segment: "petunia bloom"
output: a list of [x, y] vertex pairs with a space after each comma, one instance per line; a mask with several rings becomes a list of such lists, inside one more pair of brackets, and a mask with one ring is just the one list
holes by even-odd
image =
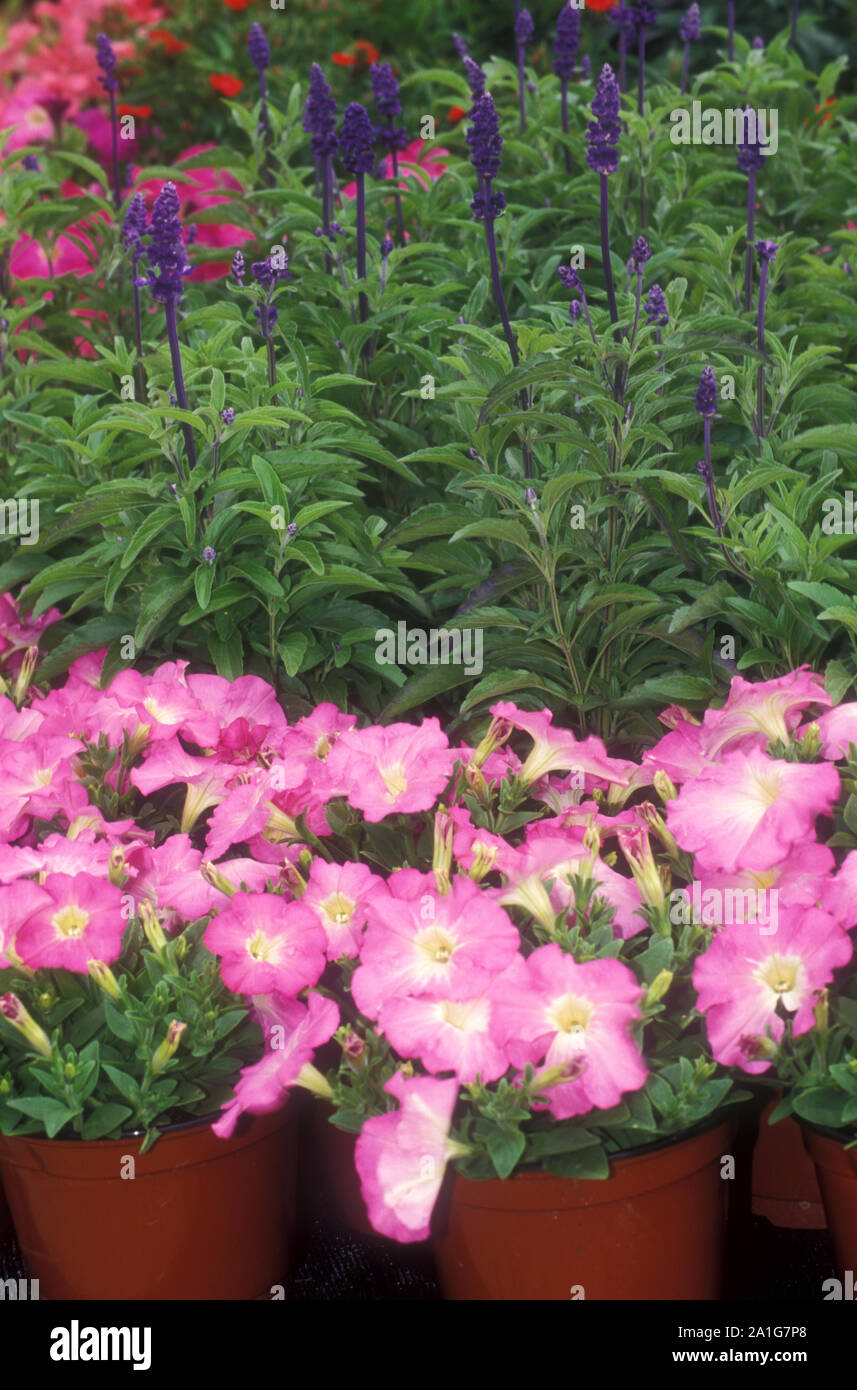
[[238, 892], [230, 899], [228, 907], [214, 918], [206, 930], [204, 941], [209, 950], [221, 957], [221, 972], [227, 987], [237, 993], [262, 994], [275, 990], [285, 996], [295, 996], [304, 988], [315, 983], [324, 968], [324, 933], [314, 913], [300, 902], [290, 902], [275, 894], [247, 894]]
[[88, 961], [93, 958], [109, 964], [119, 957], [125, 921], [122, 915], [122, 894], [119, 888], [104, 879], [85, 873], [73, 875], [49, 874], [42, 885], [49, 901], [37, 907], [18, 929], [15, 939], [15, 949], [25, 964], [34, 969], [62, 968], [87, 974]]

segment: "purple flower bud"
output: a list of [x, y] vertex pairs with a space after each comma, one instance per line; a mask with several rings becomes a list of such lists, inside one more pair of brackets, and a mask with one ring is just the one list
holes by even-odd
[[618, 168], [618, 141], [621, 134], [619, 88], [610, 64], [604, 64], [597, 84], [595, 96], [591, 104], [591, 109], [595, 120], [587, 125], [586, 134], [588, 149], [586, 160], [591, 168], [601, 174], [615, 173]]
[[644, 304], [646, 312], [646, 324], [661, 327], [668, 326], [669, 318], [665, 298], [660, 285], [652, 285]]
[[458, 33], [453, 33], [453, 42], [458, 56], [462, 59], [466, 59], [468, 56], [468, 46]]
[[634, 268], [638, 273], [642, 271], [647, 260], [651, 258], [651, 252], [645, 237], [639, 236], [635, 242], [631, 254], [631, 262]]
[[237, 249], [233, 257], [231, 269], [233, 277], [239, 286], [243, 286], [244, 278], [246, 271], [245, 261], [243, 255], [240, 250]]
[[530, 11], [525, 8], [520, 11], [515, 21], [514, 28], [515, 41], [519, 45], [525, 45], [530, 42], [534, 33], [534, 24]]
[[634, 17], [637, 27], [650, 27], [657, 23], [659, 16], [656, 6], [648, 2], [648, 0], [641, 0], [641, 3], [636, 4], [633, 8]]
[[480, 66], [469, 57], [465, 57], [464, 62], [465, 74], [473, 99], [477, 100], [485, 94], [487, 78], [484, 72]]
[[576, 269], [565, 265], [560, 265], [557, 269], [557, 273], [564, 288], [570, 290], [579, 292], [583, 289], [581, 277]]
[[384, 237], [380, 245], [381, 254], [386, 260], [393, 251], [395, 244], [391, 237], [387, 233]]
[[137, 192], [130, 201], [122, 225], [121, 233], [123, 248], [130, 256], [132, 264], [135, 269], [140, 258], [145, 252], [141, 238], [148, 232], [148, 225], [145, 195], [141, 192]]
[[22, 160], [22, 165], [24, 169], [33, 172], [38, 172], [40, 168], [37, 157], [34, 155], [26, 155]]
[[705, 459], [701, 459], [696, 464], [697, 471], [707, 486], [712, 482], [713, 476], [711, 466]]
[[398, 83], [393, 74], [389, 63], [376, 62], [370, 66], [370, 76], [375, 103], [380, 113], [391, 123], [395, 117], [401, 114], [402, 108]]
[[186, 259], [185, 246], [179, 216], [180, 205], [175, 185], [167, 181], [155, 202], [151, 217], [151, 243], [146, 254], [150, 269], [147, 282], [153, 297], [164, 304], [177, 301], [183, 293], [183, 277], [192, 271]]
[[562, 79], [569, 79], [574, 75], [576, 58], [579, 47], [580, 17], [578, 10], [569, 2], [561, 10], [557, 19], [553, 66], [554, 73]]
[[751, 47], [754, 49], [763, 49], [765, 46], [765, 40], [760, 36], [755, 36], [751, 42]]
[[288, 267], [288, 257], [284, 255], [285, 264], [281, 266], [273, 266], [270, 256], [261, 262], [252, 264], [251, 269], [254, 279], [269, 293], [279, 280], [292, 279], [294, 278]]
[[695, 396], [695, 407], [698, 413], [704, 418], [711, 418], [716, 414], [718, 397], [716, 377], [712, 366], [707, 366], [703, 371]]
[[202, 559], [206, 564], [211, 565], [216, 558], [217, 554], [216, 550], [210, 546], [206, 546], [202, 552]]
[[569, 316], [574, 324], [580, 319], [582, 308], [580, 301], [575, 299], [570, 302], [569, 307]]
[[357, 102], [352, 102], [345, 109], [339, 133], [340, 156], [346, 169], [355, 174], [364, 174], [371, 173], [375, 164], [375, 157], [373, 151], [374, 131], [365, 108]]
[[779, 248], [779, 244], [764, 240], [759, 240], [755, 242], [755, 248], [760, 264], [767, 264], [774, 260]]
[[618, 29], [621, 36], [624, 36], [626, 47], [631, 47], [636, 36], [637, 26], [636, 8], [632, 7], [622, 8], [615, 6], [607, 15], [608, 21]]
[[471, 152], [471, 159], [474, 167], [481, 178], [489, 180], [494, 178], [499, 171], [503, 144], [499, 129], [499, 123], [493, 99], [490, 94], [486, 93], [474, 102], [470, 112], [472, 123], [465, 138]]
[[258, 22], [253, 22], [250, 27], [247, 46], [251, 62], [260, 74], [270, 65], [270, 49], [264, 31]]
[[298, 530], [297, 523], [292, 522], [287, 525], [286, 530], [287, 534], [291, 537], [293, 537], [297, 534]]
[[[738, 144], [737, 165], [740, 171], [748, 174], [764, 167], [765, 157], [757, 140], [752, 143]], [[750, 106], [745, 106], [744, 111], [745, 117], [754, 116], [753, 124], [758, 136], [758, 120], [756, 114]], [[750, 121], [746, 118], [743, 125], [743, 130], [749, 137], [750, 131]]]
[[849, 262], [845, 261], [842, 265], [842, 269], [845, 274], [849, 276], [853, 275], [853, 267]]
[[107, 93], [118, 91], [119, 83], [116, 73], [116, 57], [111, 42], [105, 34], [99, 33], [96, 39], [96, 51], [97, 63], [103, 75], [98, 80]]
[[344, 237], [346, 234], [342, 226], [338, 221], [335, 220], [330, 223], [330, 230], [334, 237], [337, 235]]
[[681, 20], [679, 27], [679, 36], [683, 42], [697, 41], [701, 35], [701, 19], [699, 5], [694, 0]]
[[311, 68], [309, 88], [303, 119], [303, 130], [310, 135], [313, 154], [319, 159], [335, 153], [338, 143], [335, 131], [337, 105], [335, 100], [331, 95], [330, 88], [319, 65], [315, 62]]
[[525, 499], [528, 505], [533, 508], [537, 505], [538, 497], [536, 490], [532, 487], [527, 487], [525, 494]]
[[585, 55], [581, 62], [581, 80], [589, 80], [591, 76], [591, 59], [589, 55]]
[[234, 421], [235, 417], [235, 412], [233, 407], [225, 407], [220, 413], [221, 419], [227, 426], [231, 425]]

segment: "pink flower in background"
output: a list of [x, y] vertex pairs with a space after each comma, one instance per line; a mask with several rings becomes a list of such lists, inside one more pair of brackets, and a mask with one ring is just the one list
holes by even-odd
[[[830, 913], [843, 928], [849, 929], [857, 924], [857, 851], [852, 850], [845, 858], [839, 870], [824, 883], [820, 898], [820, 904], [826, 912]], [[833, 856], [827, 851], [832, 860]]]
[[793, 1016], [793, 1031], [797, 1037], [812, 1028], [818, 992], [831, 983], [834, 970], [851, 960], [852, 942], [830, 914], [817, 908], [792, 908], [780, 911], [777, 934], [764, 937], [740, 923], [717, 930], [707, 951], [696, 961], [692, 979], [698, 994], [697, 1008], [706, 1016], [706, 1026], [714, 1057], [726, 1066], [736, 1065], [751, 1073], [761, 1073], [770, 1066], [770, 1037], [778, 1043], [786, 1026], [777, 1011], [779, 1003]]
[[307, 887], [301, 898], [302, 903], [313, 910], [324, 931], [327, 943], [326, 952], [329, 960], [334, 961], [344, 956], [353, 957], [358, 956], [364, 927], [368, 918], [370, 896], [382, 895], [387, 891], [384, 880], [371, 872], [364, 863], [333, 864], [318, 858], [312, 862]]
[[[242, 194], [243, 190], [237, 179], [226, 170], [214, 167], [196, 167], [182, 171], [182, 163], [216, 148], [214, 143], [190, 146], [180, 153], [175, 160], [177, 170], [187, 175], [191, 182], [176, 180], [175, 184], [181, 206], [180, 219], [183, 226], [197, 225], [196, 245], [232, 250], [255, 238], [252, 231], [237, 225], [224, 222], [206, 222], [197, 220], [194, 214], [232, 201], [231, 194]], [[230, 272], [232, 256], [222, 261], [208, 262], [195, 266], [190, 281], [201, 281], [219, 278]], [[135, 191], [144, 190], [150, 205], [162, 190], [166, 180], [154, 179], [135, 185]], [[135, 177], [139, 177], [140, 170], [135, 170]]]
[[340, 786], [351, 804], [362, 810], [367, 821], [379, 821], [391, 813], [424, 811], [432, 807], [449, 779], [456, 757], [434, 716], [416, 726], [402, 723], [343, 732], [326, 759], [326, 772], [333, 782]]
[[826, 691], [821, 677], [811, 672], [807, 666], [802, 666], [779, 678], [764, 682], [749, 682], [738, 676], [732, 680], [728, 699], [720, 710], [707, 710], [703, 718], [702, 739], [706, 753], [712, 761], [729, 745], [739, 744], [746, 752], [751, 745], [764, 748], [771, 739], [787, 742], [791, 731], [796, 728], [805, 709], [812, 704], [830, 706], [832, 702]]
[[465, 1000], [483, 992], [494, 976], [507, 967], [518, 951], [519, 933], [503, 910], [471, 880], [460, 875], [453, 878], [450, 892], [442, 896], [436, 890], [433, 875], [405, 868], [392, 874], [388, 881], [389, 894], [373, 896], [369, 902], [369, 922], [360, 953], [361, 964], [352, 978], [352, 992], [359, 1009], [369, 1017], [375, 1019], [386, 1001], [398, 996], [424, 994], [443, 999]]
[[242, 1113], [262, 1114], [279, 1109], [287, 1101], [289, 1089], [299, 1083], [302, 1069], [311, 1062], [316, 1049], [331, 1039], [339, 1024], [339, 1012], [334, 1001], [310, 992], [307, 1007], [295, 1001], [278, 1000], [279, 1024], [285, 1035], [281, 1043], [274, 1023], [270, 1029], [265, 1054], [260, 1061], [242, 1071], [232, 1096], [223, 1107], [222, 1118], [212, 1125], [213, 1131], [221, 1138], [230, 1138]]
[[217, 740], [219, 732], [218, 720], [203, 709], [187, 685], [185, 678], [187, 661], [164, 663], [148, 677], [130, 669], [119, 673], [109, 686], [109, 695], [118, 705], [134, 709], [140, 724], [149, 726], [149, 740], [154, 743], [171, 739], [179, 731], [189, 740], [203, 747], [210, 747]]
[[492, 982], [481, 994], [464, 1000], [436, 999], [428, 996], [392, 998], [382, 1007], [378, 1021], [379, 1030], [401, 1056], [417, 1058], [430, 1073], [453, 1071], [461, 1084], [475, 1082], [479, 1075], [484, 1084], [496, 1080], [508, 1070], [509, 1062], [504, 1049], [498, 1045], [492, 1034], [492, 994], [496, 981]]
[[[801, 907], [822, 906], [834, 916], [839, 915], [830, 904], [832, 888], [836, 881], [830, 877], [836, 863], [833, 854], [826, 845], [807, 843], [792, 848], [786, 858], [768, 868], [756, 871], [746, 868], [732, 872], [697, 870], [702, 926], [717, 926], [743, 920], [766, 930], [762, 934], [774, 934], [778, 928], [778, 914], [781, 907]], [[689, 904], [692, 899], [691, 888], [685, 890]]]
[[20, 610], [18, 602], [8, 593], [0, 594], [0, 667], [7, 673], [18, 674], [26, 649], [32, 645], [38, 645], [45, 630], [63, 618], [58, 608], [51, 607], [37, 618], [25, 614]]
[[[203, 813], [212, 806], [216, 806], [226, 798], [230, 786], [235, 777], [235, 769], [221, 763], [215, 758], [196, 757], [186, 752], [176, 737], [172, 737], [154, 746], [142, 766], [134, 767], [130, 774], [130, 782], [146, 796], [159, 789], [178, 783], [185, 785], [186, 793], [181, 822], [182, 832], [189, 832]], [[219, 852], [209, 849], [209, 857], [219, 857]]]
[[[75, 875], [48, 874], [43, 885], [48, 901], [35, 908], [18, 929], [14, 946], [24, 963], [32, 968], [64, 968], [86, 974], [88, 961], [93, 958], [109, 964], [117, 959], [126, 922], [122, 915], [122, 894], [119, 888], [102, 878], [80, 872]], [[3, 891], [14, 893], [21, 885], [15, 884]]]
[[[416, 139], [398, 154], [399, 173], [398, 188], [407, 190], [412, 179], [425, 189], [444, 174], [447, 166], [442, 161], [448, 157], [449, 151], [443, 147], [438, 147], [432, 142]], [[390, 180], [394, 177], [392, 155], [388, 153], [376, 171], [380, 177]], [[357, 187], [356, 182], [352, 181], [341, 189], [343, 196], [351, 198], [356, 196]]]
[[291, 997], [318, 980], [324, 967], [324, 934], [313, 912], [300, 902], [288, 901], [275, 894], [247, 894], [238, 892], [232, 897], [227, 908], [215, 917], [206, 930], [204, 941], [209, 950], [221, 957], [221, 972], [227, 987], [237, 993], [260, 994], [276, 991]]
[[782, 860], [797, 843], [812, 838], [815, 817], [830, 812], [840, 790], [839, 778], [834, 768], [823, 764], [798, 764], [769, 759], [760, 749], [726, 754], [722, 762], [704, 770], [667, 805], [666, 825], [681, 847], [696, 854], [698, 869], [731, 871], [744, 868], [763, 870]]
[[[638, 912], [642, 902], [639, 890], [633, 880], [618, 873], [588, 851], [582, 840], [582, 829], [562, 836], [558, 834], [534, 837], [519, 851], [517, 865], [509, 875], [509, 884], [495, 891], [499, 901], [508, 905], [515, 904], [523, 907], [551, 930], [555, 916], [574, 905], [574, 890], [568, 879], [572, 876], [588, 873], [596, 885], [594, 896], [601, 896], [614, 908], [613, 933], [628, 938], [643, 930], [646, 924]], [[554, 881], [549, 895], [544, 883]]]
[[579, 964], [554, 943], [538, 948], [497, 983], [494, 1036], [517, 1067], [544, 1062], [547, 1068], [566, 1066], [570, 1078], [547, 1089], [548, 1107], [558, 1120], [616, 1105], [625, 1092], [638, 1090], [646, 1081], [647, 1070], [629, 1030], [632, 1023], [640, 1019], [641, 987], [631, 969], [615, 959], [599, 959]]
[[374, 1229], [405, 1244], [428, 1238], [431, 1216], [449, 1160], [465, 1150], [448, 1138], [458, 1092], [458, 1081], [417, 1077], [407, 1078], [397, 1071], [387, 1082], [384, 1089], [401, 1102], [399, 1110], [367, 1119], [356, 1143], [355, 1160], [369, 1217]]
[[849, 702], [835, 707], [816, 720], [821, 737], [821, 747], [824, 758], [835, 761], [847, 758], [849, 744], [857, 744], [857, 702]]
[[[89, 275], [97, 263], [101, 250], [100, 223], [110, 221], [103, 210], [98, 210], [71, 224], [51, 239], [47, 252], [37, 240], [27, 234], [21, 236], [12, 248], [9, 271], [15, 279], [46, 278], [70, 274]], [[61, 198], [66, 199], [82, 195], [87, 191], [69, 179], [61, 184], [59, 192]]]
[[13, 962], [8, 953], [14, 946], [16, 934], [22, 924], [40, 909], [52, 905], [53, 900], [45, 889], [26, 879], [22, 879], [11, 883], [0, 892], [0, 969], [11, 967]]

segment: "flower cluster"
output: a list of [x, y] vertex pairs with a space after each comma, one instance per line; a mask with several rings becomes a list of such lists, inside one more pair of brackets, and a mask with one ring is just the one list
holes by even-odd
[[590, 167], [600, 174], [612, 174], [618, 170], [618, 143], [621, 133], [619, 88], [613, 71], [609, 64], [604, 64], [597, 84], [595, 96], [590, 107], [595, 119], [587, 125], [586, 138], [588, 147], [586, 159]]

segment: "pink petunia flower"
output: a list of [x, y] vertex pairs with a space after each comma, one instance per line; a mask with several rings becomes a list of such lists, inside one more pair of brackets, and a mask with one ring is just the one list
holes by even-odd
[[839, 778], [834, 768], [824, 764], [798, 764], [769, 759], [760, 749], [726, 754], [722, 763], [703, 770], [693, 781], [686, 783], [675, 800], [668, 802], [666, 824], [681, 848], [697, 854], [697, 868], [709, 870], [765, 869], [785, 858], [792, 846], [812, 837], [816, 816], [830, 813], [839, 792]]
[[[424, 189], [443, 175], [447, 166], [442, 162], [449, 154], [448, 150], [417, 138], [398, 154], [399, 176], [398, 187], [403, 190], [408, 190], [409, 181], [414, 181]], [[376, 171], [381, 178], [392, 180], [394, 176], [392, 154], [387, 154]], [[343, 196], [351, 198], [356, 197], [357, 187], [356, 181], [352, 181], [341, 189]]]
[[[225, 204], [235, 203], [234, 194], [244, 194], [238, 179], [227, 170], [212, 166], [191, 168], [184, 171], [192, 182], [176, 181], [176, 187], [181, 206], [180, 218], [183, 226], [195, 223], [197, 227], [196, 245], [227, 249], [238, 248], [246, 242], [254, 240], [253, 232], [241, 226], [224, 222], [197, 221], [195, 214]], [[201, 281], [221, 277], [230, 271], [232, 256], [222, 261], [211, 261], [195, 266], [190, 281]], [[174, 163], [180, 171], [184, 162], [216, 148], [213, 143], [190, 146], [180, 153]], [[154, 179], [136, 185], [135, 191], [144, 190], [150, 203], [161, 193], [165, 180]]]
[[508, 1070], [509, 1060], [504, 1049], [498, 1045], [492, 1033], [492, 996], [496, 983], [494, 979], [481, 994], [464, 1000], [437, 999], [426, 996], [392, 998], [381, 1008], [377, 1027], [401, 1056], [417, 1058], [430, 1073], [453, 1071], [461, 1084], [475, 1082], [478, 1076], [485, 1084], [496, 1080]]
[[356, 1144], [355, 1160], [370, 1221], [375, 1230], [400, 1242], [410, 1243], [428, 1238], [431, 1216], [449, 1160], [466, 1150], [448, 1137], [458, 1092], [458, 1081], [417, 1077], [407, 1078], [398, 1071], [387, 1082], [384, 1089], [401, 1102], [399, 1110], [366, 1120]]
[[707, 710], [703, 718], [702, 736], [706, 754], [714, 760], [726, 746], [740, 744], [746, 752], [752, 744], [764, 747], [772, 740], [787, 742], [791, 731], [798, 725], [803, 711], [811, 704], [830, 706], [832, 702], [824, 687], [823, 679], [809, 670], [808, 666], [802, 666], [779, 678], [764, 682], [749, 682], [738, 676], [732, 679], [728, 700], [720, 710]]
[[436, 717], [423, 720], [420, 726], [397, 724], [343, 732], [326, 759], [326, 770], [333, 782], [340, 785], [350, 804], [363, 811], [366, 820], [376, 823], [394, 811], [402, 813], [424, 811], [432, 807], [448, 781], [456, 758], [455, 750], [451, 749]]
[[777, 935], [764, 938], [739, 923], [716, 931], [708, 950], [696, 960], [693, 977], [699, 1011], [705, 1015], [708, 1035], [715, 1059], [728, 1066], [736, 1065], [751, 1073], [761, 1073], [770, 1067], [771, 1038], [778, 1043], [786, 1025], [777, 1010], [780, 1004], [794, 1016], [792, 1026], [796, 1037], [812, 1029], [818, 992], [831, 983], [834, 970], [851, 960], [852, 942], [830, 914], [815, 908], [792, 907], [780, 912]]
[[[573, 905], [574, 893], [569, 877], [588, 873], [596, 886], [594, 896], [604, 898], [614, 909], [613, 928], [616, 935], [629, 938], [645, 928], [645, 919], [637, 913], [643, 901], [634, 880], [619, 874], [587, 849], [583, 842], [582, 829], [564, 834], [543, 835], [528, 841], [519, 852], [517, 866], [509, 876], [509, 883], [495, 892], [501, 904], [522, 906], [549, 930], [553, 929], [555, 917]], [[554, 882], [549, 894], [545, 886], [547, 880]]]
[[627, 784], [629, 768], [637, 766], [624, 760], [610, 758], [601, 740], [593, 735], [579, 742], [570, 731], [552, 728], [552, 711], [546, 709], [536, 712], [519, 710], [513, 702], [501, 702], [489, 708], [495, 719], [507, 719], [515, 728], [528, 733], [533, 740], [533, 746], [519, 773], [523, 785], [529, 785], [555, 771], [574, 771], [623, 786]]
[[821, 737], [821, 750], [825, 759], [836, 761], [847, 758], [849, 745], [853, 744], [857, 745], [857, 702], [849, 702], [837, 706], [816, 720]]
[[53, 905], [53, 900], [45, 889], [26, 879], [9, 882], [0, 894], [0, 969], [8, 968], [15, 963], [9, 954], [14, 948], [16, 935], [22, 924], [40, 909]]
[[566, 1119], [596, 1108], [605, 1110], [617, 1104], [624, 1093], [637, 1090], [646, 1082], [647, 1070], [629, 1030], [632, 1023], [640, 1019], [641, 987], [631, 969], [615, 959], [600, 959], [579, 963], [553, 943], [538, 948], [496, 984], [495, 1037], [517, 1067], [544, 1062], [547, 1068], [566, 1067], [569, 1079], [549, 1087], [547, 1107], [557, 1119]]
[[275, 894], [247, 894], [238, 892], [231, 899], [227, 908], [219, 913], [206, 928], [204, 941], [209, 950], [221, 957], [221, 974], [228, 988], [237, 993], [264, 994], [275, 990], [285, 996], [295, 996], [304, 988], [315, 983], [324, 969], [324, 934], [313, 912], [300, 902], [288, 901]]
[[312, 862], [307, 887], [301, 898], [302, 903], [313, 910], [325, 933], [327, 960], [334, 961], [344, 956], [352, 957], [358, 956], [364, 928], [368, 919], [370, 897], [387, 894], [385, 881], [371, 872], [364, 863], [333, 864], [318, 858]]
[[466, 1000], [480, 994], [495, 976], [510, 964], [519, 947], [519, 934], [505, 912], [467, 877], [454, 876], [449, 894], [437, 894], [433, 875], [406, 868], [393, 873], [388, 880], [389, 895], [373, 895], [368, 903], [369, 922], [360, 952], [361, 964], [352, 978], [352, 993], [360, 1011], [374, 1019], [388, 1000], [398, 996], [425, 994], [440, 999]]
[[216, 675], [201, 674], [187, 676], [187, 687], [202, 711], [216, 720], [220, 731], [216, 743], [210, 745], [223, 760], [234, 761], [254, 758], [260, 750], [279, 750], [289, 727], [272, 685], [258, 677], [248, 674], [231, 681]]
[[187, 787], [181, 822], [182, 832], [188, 833], [202, 814], [225, 799], [236, 776], [236, 769], [222, 763], [216, 758], [194, 756], [186, 752], [176, 737], [156, 743], [142, 765], [131, 770], [130, 781], [146, 796], [164, 787], [179, 783]]
[[185, 679], [186, 661], [164, 663], [147, 677], [134, 670], [127, 670], [118, 674], [109, 686], [109, 695], [118, 705], [135, 709], [140, 725], [149, 725], [150, 742], [166, 741], [178, 733], [202, 747], [210, 747], [218, 739], [219, 721], [203, 709], [189, 688]]
[[[19, 927], [14, 947], [25, 964], [32, 968], [63, 968], [86, 974], [88, 961], [95, 958], [109, 965], [119, 957], [122, 936], [126, 923], [122, 915], [122, 894], [119, 888], [102, 878], [86, 873], [47, 875], [43, 886], [49, 901], [36, 908]], [[15, 892], [21, 884], [15, 884], [3, 892]]]
[[242, 1070], [232, 1097], [224, 1106], [222, 1117], [212, 1125], [213, 1132], [222, 1138], [230, 1138], [242, 1113], [262, 1114], [279, 1109], [286, 1102], [290, 1088], [298, 1084], [304, 1067], [311, 1063], [316, 1049], [331, 1039], [339, 1024], [339, 1012], [334, 1001], [311, 992], [306, 1006], [295, 1001], [278, 1000], [279, 1024], [272, 1024], [267, 1039], [265, 1055], [260, 1061]]

